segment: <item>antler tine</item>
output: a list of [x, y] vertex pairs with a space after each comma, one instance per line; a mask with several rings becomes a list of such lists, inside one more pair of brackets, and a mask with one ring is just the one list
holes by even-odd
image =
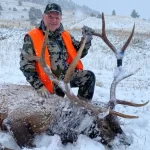
[[101, 37], [103, 40], [109, 47], [114, 53], [117, 53], [117, 51], [115, 47], [108, 39], [106, 35], [105, 28], [105, 22], [104, 13], [102, 13], [102, 34], [100, 34], [95, 32], [91, 33], [96, 36]]
[[133, 119], [139, 118], [139, 116], [128, 115], [124, 114], [111, 110], [110, 109], [110, 114], [124, 118]]
[[41, 67], [42, 65], [43, 67], [47, 66], [45, 61], [46, 60], [42, 58], [45, 58], [46, 44], [47, 46], [48, 36], [49, 30], [47, 27], [46, 30], [43, 43], [42, 46], [40, 58]]
[[131, 40], [133, 36], [135, 28], [135, 23], [134, 23], [132, 31], [128, 39], [124, 45], [123, 46], [121, 50], [123, 53], [125, 51]]
[[39, 62], [41, 65], [43, 69], [51, 81], [52, 80], [55, 84], [59, 84], [59, 81], [56, 77], [51, 71], [50, 67], [46, 64], [46, 62], [44, 58], [45, 58], [46, 44], [47, 46], [48, 36], [49, 30], [47, 27], [46, 30], [43, 43], [42, 47], [41, 54], [39, 61]]
[[[117, 74], [117, 75], [114, 79], [111, 85], [110, 92], [110, 107], [113, 108], [115, 107], [115, 104], [117, 104], [116, 95], [116, 88], [119, 82], [126, 78], [127, 78], [133, 75], [138, 71], [140, 70], [140, 68], [138, 69], [133, 72], [129, 74], [123, 74], [123, 70], [119, 70], [119, 74]], [[120, 69], [119, 67], [118, 69]], [[127, 103], [126, 104], [127, 106]]]
[[142, 104], [138, 104], [126, 101], [117, 99], [116, 102], [118, 104], [127, 105], [127, 106], [140, 107], [147, 105], [149, 102], [149, 100], [146, 102]]
[[150, 102], [148, 101], [142, 104], [138, 104], [127, 101], [121, 100], [116, 99], [116, 94], [115, 96], [117, 84], [124, 79], [129, 77], [133, 75], [138, 71], [141, 69], [138, 69], [136, 70], [135, 71], [131, 73], [126, 75], [122, 75], [121, 77], [118, 76], [122, 74], [121, 73], [114, 79], [111, 85], [110, 92], [110, 106], [112, 109], [115, 105], [116, 104], [120, 104], [130, 106], [137, 107], [141, 107], [146, 105]]
[[81, 58], [82, 52], [84, 48], [86, 42], [86, 38], [84, 38], [79, 50], [78, 51], [77, 55], [76, 56], [70, 65], [65, 75], [64, 82], [65, 83], [69, 83], [71, 76], [80, 58]]

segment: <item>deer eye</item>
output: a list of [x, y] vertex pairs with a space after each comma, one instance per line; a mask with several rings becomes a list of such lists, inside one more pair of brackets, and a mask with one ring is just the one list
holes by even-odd
[[105, 130], [109, 130], [107, 126], [105, 125], [103, 125], [103, 129]]

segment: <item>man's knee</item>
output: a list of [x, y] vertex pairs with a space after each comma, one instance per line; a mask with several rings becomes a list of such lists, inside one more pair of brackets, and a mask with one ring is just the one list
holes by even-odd
[[88, 71], [89, 79], [92, 83], [93, 82], [94, 85], [96, 80], [96, 79], [95, 75], [92, 71]]

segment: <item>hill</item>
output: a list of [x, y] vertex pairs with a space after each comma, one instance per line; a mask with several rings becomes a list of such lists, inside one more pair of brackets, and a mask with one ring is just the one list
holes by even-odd
[[[117, 86], [116, 95], [118, 99], [128, 100], [132, 102], [142, 103], [150, 99], [150, 69], [149, 65], [150, 55], [150, 22], [142, 19], [134, 19], [130, 17], [114, 16], [105, 16], [106, 22], [106, 32], [109, 39], [119, 51], [120, 49], [127, 39], [132, 29], [134, 22], [135, 24], [135, 33], [131, 42], [126, 51], [123, 61], [123, 69], [127, 72], [131, 72], [139, 68], [141, 68], [136, 74], [124, 80]], [[34, 4], [30, 2], [23, 2], [23, 6], [18, 6], [18, 2], [14, 0], [1, 0], [0, 4], [4, 7], [2, 13], [0, 16], [0, 85], [15, 84], [28, 84], [25, 78], [19, 68], [19, 64], [20, 48], [22, 48], [24, 36], [28, 29], [33, 28], [28, 20], [28, 11], [32, 6], [43, 10], [45, 6], [40, 4]], [[93, 36], [92, 45], [86, 57], [82, 59], [85, 69], [94, 71], [96, 78], [96, 84], [94, 98], [93, 96], [93, 101], [108, 102], [109, 98], [110, 88], [113, 78], [114, 72], [116, 65], [116, 60], [114, 54], [100, 38]], [[132, 142], [132, 144], [128, 147], [119, 144], [117, 140], [115, 142], [114, 150], [134, 150], [132, 149], [141, 150], [149, 150], [150, 136], [150, 103], [144, 107], [140, 108], [135, 108], [124, 106], [117, 106], [116, 111], [122, 112], [128, 114], [139, 115], [140, 119], [131, 120], [120, 118], [120, 122], [123, 129]], [[64, 145], [61, 144], [60, 138], [56, 135], [50, 137], [44, 134], [37, 136], [35, 142], [37, 146], [37, 150], [55, 149], [60, 150], [92, 150], [90, 149], [99, 150], [105, 150], [105, 147], [99, 143], [92, 140], [87, 137], [80, 135], [76, 143]], [[85, 25], [89, 26], [98, 31], [96, 32], [101, 32], [101, 19], [87, 15], [80, 12], [74, 14], [70, 11], [64, 10], [63, 21], [65, 28], [67, 28], [76, 39], [80, 40], [82, 36], [81, 31], [82, 26]], [[3, 132], [0, 132], [0, 142], [8, 146], [16, 148], [15, 141], [11, 139], [9, 135]], [[16, 7], [18, 11], [12, 11], [13, 7]], [[27, 11], [22, 11], [25, 7]], [[75, 93], [78, 89], [73, 89]], [[25, 148], [24, 148], [24, 150], [30, 150]]]
[[[11, 23], [15, 25], [18, 24], [25, 24], [25, 26], [27, 25], [29, 20], [29, 16], [28, 13], [31, 7], [33, 7], [42, 11], [43, 12], [48, 1], [34, 0], [27, 0], [21, 1], [21, 5], [19, 5], [19, 1], [17, 0], [2, 0], [0, 3], [2, 10], [0, 10], [0, 24], [4, 23], [5, 24], [11, 24]], [[72, 2], [73, 1], [63, 0], [59, 0], [61, 1], [56, 0], [52, 0], [48, 2], [50, 3], [55, 2], [61, 5], [61, 6], [63, 10], [63, 16], [66, 21], [68, 21], [68, 18], [72, 18], [69, 16], [72, 15], [75, 19], [77, 15], [81, 17], [86, 16], [91, 14], [89, 13], [93, 13], [98, 14], [98, 12], [91, 9], [85, 6], [79, 6]], [[84, 15], [85, 14], [87, 15]], [[9, 22], [10, 21], [12, 22]]]

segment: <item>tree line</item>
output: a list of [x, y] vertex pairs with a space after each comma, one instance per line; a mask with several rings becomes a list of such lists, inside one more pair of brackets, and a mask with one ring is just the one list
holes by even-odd
[[[133, 9], [130, 15], [132, 18], [139, 18], [140, 16], [136, 10], [134, 9]], [[114, 16], [116, 15], [116, 11], [114, 9], [112, 12], [113, 17]]]
[[[35, 23], [37, 19], [39, 19], [41, 17], [42, 13], [43, 12], [39, 9], [37, 9], [33, 7], [31, 7], [28, 13], [29, 15], [29, 20], [33, 23], [34, 22]], [[132, 18], [139, 18], [140, 16], [136, 10], [134, 9], [133, 9], [130, 15]], [[96, 15], [97, 18], [101, 18], [101, 14], [97, 14], [99, 15], [93, 13], [93, 11], [90, 16], [95, 17]], [[112, 16], [115, 16], [116, 15], [116, 11], [114, 9], [112, 12]], [[1, 16], [1, 11], [3, 11], [3, 9], [1, 3], [0, 4], [0, 14]], [[22, 6], [22, 4], [21, 0], [18, 1], [18, 6]], [[15, 8], [13, 8], [13, 11], [17, 11], [17, 9]]]

